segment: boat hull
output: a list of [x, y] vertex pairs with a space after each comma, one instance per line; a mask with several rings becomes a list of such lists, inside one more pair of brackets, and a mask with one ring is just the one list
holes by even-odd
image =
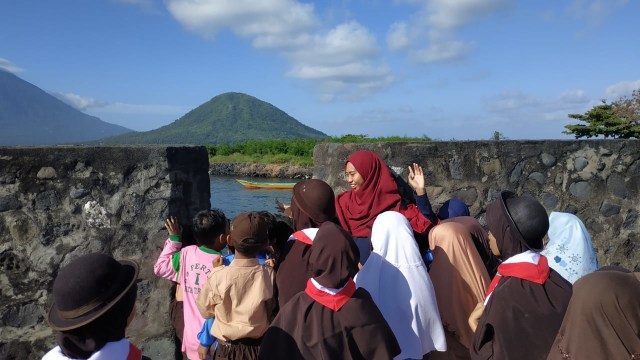
[[278, 190], [292, 189], [296, 183], [292, 182], [260, 182], [235, 179], [247, 189], [280, 189]]

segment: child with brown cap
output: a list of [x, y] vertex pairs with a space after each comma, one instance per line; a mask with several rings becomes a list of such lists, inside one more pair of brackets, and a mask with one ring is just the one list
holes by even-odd
[[219, 341], [214, 357], [218, 359], [237, 358], [257, 360], [262, 337], [274, 316], [275, 303], [273, 294], [274, 290], [274, 273], [272, 268], [260, 265], [255, 255], [268, 245], [268, 225], [257, 212], [246, 212], [238, 215], [232, 220], [229, 244], [235, 248], [235, 258], [229, 266], [218, 266], [213, 269], [196, 301], [199, 311], [204, 318], [216, 317], [210, 333]]

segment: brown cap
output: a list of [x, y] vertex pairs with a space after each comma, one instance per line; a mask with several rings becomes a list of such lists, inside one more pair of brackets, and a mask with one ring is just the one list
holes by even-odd
[[258, 251], [268, 244], [268, 223], [256, 212], [244, 212], [233, 218], [231, 226], [231, 234], [230, 234], [233, 246], [238, 250], [242, 252], [251, 252]]

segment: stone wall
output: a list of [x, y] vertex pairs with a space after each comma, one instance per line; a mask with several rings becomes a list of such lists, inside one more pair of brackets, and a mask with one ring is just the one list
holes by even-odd
[[[529, 193], [537, 198], [549, 212], [557, 211], [574, 213], [581, 218], [590, 232], [601, 265], [619, 264], [635, 271], [640, 271], [640, 223], [637, 218], [640, 211], [640, 140], [580, 140], [576, 141], [481, 141], [361, 144], [319, 144], [314, 151], [314, 177], [326, 180], [338, 194], [348, 188], [344, 178], [344, 162], [349, 154], [359, 149], [368, 149], [378, 153], [402, 179], [406, 179], [408, 166], [415, 161], [424, 167], [427, 192], [435, 210], [446, 200], [455, 196], [465, 201], [470, 207], [472, 214], [484, 224], [484, 210], [487, 203], [497, 198], [501, 190], [512, 190], [519, 194]], [[402, 189], [407, 189], [405, 182]]]
[[[175, 346], [168, 318], [168, 306], [171, 295], [171, 283], [153, 276], [153, 267], [167, 234], [162, 224], [168, 215], [175, 216], [186, 226], [196, 212], [210, 207], [210, 196], [207, 153], [205, 147], [43, 147], [39, 148], [0, 148], [0, 359], [40, 359], [44, 352], [54, 345], [54, 338], [44, 319], [51, 303], [50, 293], [55, 276], [60, 268], [79, 255], [94, 252], [104, 252], [119, 258], [135, 259], [140, 265], [137, 308], [139, 314], [129, 329], [132, 340], [154, 359], [172, 358]], [[185, 234], [188, 242], [191, 234]]]

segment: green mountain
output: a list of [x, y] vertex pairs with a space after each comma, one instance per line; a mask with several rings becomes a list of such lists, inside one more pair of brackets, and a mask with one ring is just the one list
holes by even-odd
[[44, 145], [86, 142], [110, 136], [118, 135], [133, 131], [124, 127], [105, 122], [96, 117], [88, 115], [76, 109], [28, 82], [21, 79], [13, 74], [0, 69], [0, 145]]
[[196, 108], [172, 123], [157, 129], [145, 132], [132, 133], [100, 140], [103, 144], [227, 144], [253, 140], [313, 138], [323, 138], [327, 135], [303, 124], [276, 107], [268, 103], [246, 94], [229, 92], [219, 95]]

